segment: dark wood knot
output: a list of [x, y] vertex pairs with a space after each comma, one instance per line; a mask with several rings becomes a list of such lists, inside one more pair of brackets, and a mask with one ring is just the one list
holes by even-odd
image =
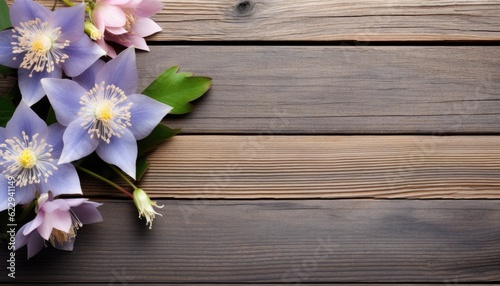
[[247, 15], [252, 11], [254, 6], [254, 2], [249, 0], [242, 0], [244, 1], [240, 1], [235, 7], [235, 10], [237, 14], [242, 15]]

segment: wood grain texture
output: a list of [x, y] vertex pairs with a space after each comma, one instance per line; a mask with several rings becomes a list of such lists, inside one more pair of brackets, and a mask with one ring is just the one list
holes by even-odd
[[[149, 41], [360, 41], [368, 42], [379, 41], [496, 41], [500, 40], [500, 0], [446, 0], [442, 1], [430, 0], [359, 0], [355, 1], [345, 0], [326, 1], [314, 0], [163, 0], [165, 7], [153, 19], [163, 28], [162, 32], [148, 38]], [[40, 0], [46, 7], [52, 7], [53, 0]]]
[[[137, 220], [137, 212], [131, 202], [107, 202], [101, 207], [105, 221], [99, 224], [85, 226], [79, 230], [75, 250], [71, 253], [46, 249], [26, 263], [24, 249], [17, 254], [16, 282], [62, 282], [139, 283], [189, 283], [258, 282], [291, 283], [378, 282], [423, 283], [500, 282], [498, 267], [500, 263], [500, 205], [498, 201], [460, 200], [413, 201], [329, 200], [260, 200], [256, 201], [178, 200], [160, 201], [166, 207], [161, 211], [165, 216], [154, 220], [153, 230], [148, 230], [143, 221]], [[0, 282], [12, 281], [2, 274]], [[3, 243], [0, 251], [5, 258], [6, 250]]]
[[487, 1], [453, 0], [440, 1], [428, 0], [359, 0], [355, 1], [345, 0], [326, 1], [316, 0], [303, 1], [299, 0], [177, 0], [173, 1], [164, 1], [166, 7], [154, 19], [163, 27], [164, 31], [151, 39], [160, 41], [169, 40], [244, 40], [273, 41], [278, 40], [295, 41], [299, 40], [328, 41], [395, 41], [500, 40], [500, 1], [492, 0]]
[[183, 129], [183, 133], [249, 133], [338, 134], [423, 133], [427, 134], [500, 132], [500, 48], [496, 47], [387, 47], [325, 46], [321, 47], [305, 46], [154, 46], [150, 52], [137, 55], [142, 89], [166, 68], [173, 65], [182, 66], [181, 71], [190, 71], [196, 74], [210, 76], [214, 79], [212, 90], [196, 104], [197, 109], [187, 116], [169, 118], [165, 123]]
[[[149, 156], [150, 168], [139, 185], [155, 198], [377, 198], [500, 198], [500, 136], [453, 136], [449, 137], [429, 136], [204, 136], [176, 136]], [[84, 192], [88, 195], [106, 197], [122, 194], [89, 178], [84, 185]]]
[[[155, 79], [163, 70], [174, 65], [182, 66], [181, 71], [189, 71], [199, 75], [211, 76], [214, 80], [212, 90], [196, 104], [197, 110], [186, 116], [169, 117], [166, 123], [174, 127], [182, 128], [184, 133], [236, 134], [240, 133], [349, 134], [423, 133], [423, 134], [500, 132], [500, 47], [425, 47], [295, 46], [153, 46], [151, 53], [139, 53], [140, 91]], [[10, 81], [0, 79], [0, 85], [12, 85]]]

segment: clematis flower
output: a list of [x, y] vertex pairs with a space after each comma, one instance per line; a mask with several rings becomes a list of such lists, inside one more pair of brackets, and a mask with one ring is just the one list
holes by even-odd
[[19, 249], [25, 245], [28, 247], [28, 258], [30, 258], [38, 253], [45, 245], [45, 241], [49, 241], [53, 247], [63, 250], [72, 251], [77, 232], [77, 230], [85, 224], [90, 224], [100, 222], [104, 219], [96, 208], [102, 204], [94, 202], [89, 202], [88, 199], [81, 198], [75, 199], [53, 199], [52, 194], [42, 194], [38, 199], [36, 211], [37, 213], [35, 219], [29, 222], [19, 229], [15, 238], [15, 250]]
[[63, 136], [64, 146], [59, 160], [59, 164], [67, 163], [84, 157], [96, 151], [97, 155], [106, 162], [117, 166], [132, 178], [136, 176], [137, 141], [148, 136], [161, 120], [172, 108], [151, 98], [141, 94], [137, 94], [138, 80], [134, 48], [128, 48], [115, 58], [106, 63], [98, 61], [87, 71], [72, 81], [65, 79], [42, 79], [42, 85], [55, 112], [58, 122], [67, 127]]
[[[82, 194], [79, 178], [75, 168], [72, 164], [56, 164], [63, 149], [63, 138], [64, 126], [56, 123], [47, 127], [46, 123], [25, 103], [21, 101], [5, 128], [0, 128], [0, 211], [7, 209], [8, 190], [14, 191], [15, 204], [27, 204], [35, 199], [35, 193], [46, 193], [51, 190], [54, 195], [67, 194]], [[15, 182], [14, 189], [8, 187], [9, 179], [13, 178]]]
[[10, 15], [13, 29], [0, 32], [0, 64], [18, 69], [19, 86], [24, 101], [30, 106], [37, 102], [43, 97], [44, 93], [39, 80], [45, 78], [62, 78], [62, 70], [68, 76], [73, 77], [79, 75], [105, 53], [102, 49], [85, 35], [83, 26], [85, 14], [85, 7], [83, 3], [73, 7], [57, 9], [53, 12], [47, 8], [31, 0], [15, 0], [10, 9]]
[[144, 190], [140, 189], [135, 189], [133, 193], [133, 200], [135, 205], [138, 210], [140, 219], [143, 215], [146, 219], [146, 224], [149, 224], [149, 227], [151, 230], [153, 221], [156, 215], [162, 216], [161, 214], [155, 211], [153, 207], [163, 208], [163, 205], [158, 205], [155, 201], [151, 201], [151, 200]]
[[95, 40], [111, 57], [115, 57], [116, 53], [113, 48], [106, 43], [106, 41], [116, 42], [126, 47], [134, 46], [139, 49], [149, 51], [149, 49], [144, 38], [162, 30], [160, 26], [149, 18], [163, 9], [163, 2], [156, 0], [96, 0], [92, 10], [92, 18], [94, 23], [105, 37]]

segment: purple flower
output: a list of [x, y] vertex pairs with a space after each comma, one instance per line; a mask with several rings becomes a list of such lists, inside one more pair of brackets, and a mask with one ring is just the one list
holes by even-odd
[[44, 93], [39, 80], [45, 78], [61, 78], [63, 70], [67, 76], [73, 77], [79, 75], [105, 53], [99, 46], [91, 41], [84, 33], [85, 6], [83, 3], [69, 8], [61, 8], [53, 12], [41, 5], [30, 0], [15, 0], [10, 9], [10, 16], [14, 29], [0, 32], [0, 64], [13, 68], [18, 68], [19, 86], [24, 100], [30, 106], [38, 101], [43, 97]]
[[[15, 204], [26, 204], [35, 199], [35, 192], [44, 193], [51, 191], [54, 195], [67, 194], [82, 194], [80, 183], [75, 167], [71, 164], [57, 164], [63, 147], [62, 136], [65, 128], [57, 123], [48, 127], [27, 104], [21, 102], [5, 128], [0, 128], [0, 211], [7, 209], [8, 191], [14, 194]], [[9, 182], [15, 185], [9, 188]]]
[[97, 209], [101, 204], [93, 202], [88, 202], [87, 199], [80, 198], [76, 199], [53, 199], [51, 194], [44, 194], [39, 197], [37, 207], [37, 214], [34, 220], [29, 222], [19, 229], [16, 235], [15, 242], [15, 249], [17, 250], [27, 244], [28, 250], [28, 259], [36, 254], [45, 246], [45, 241], [49, 241], [53, 247], [63, 250], [72, 251], [77, 231], [84, 224], [90, 224], [100, 222], [103, 220], [101, 215]]
[[114, 59], [106, 63], [98, 61], [87, 71], [73, 81], [64, 79], [42, 79], [42, 85], [55, 111], [57, 119], [61, 124], [67, 126], [63, 136], [64, 147], [58, 163], [67, 163], [85, 157], [94, 151], [107, 163], [116, 165], [134, 179], [136, 175], [137, 141], [148, 136], [161, 120], [172, 108], [151, 98], [141, 94], [136, 94], [138, 82], [135, 53], [133, 48], [128, 48]]

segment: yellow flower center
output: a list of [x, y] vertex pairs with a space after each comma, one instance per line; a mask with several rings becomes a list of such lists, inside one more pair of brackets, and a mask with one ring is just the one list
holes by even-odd
[[46, 54], [50, 50], [52, 46], [52, 42], [50, 38], [40, 33], [41, 34], [36, 35], [33, 40], [31, 44], [32, 51], [38, 53], [42, 54]]
[[82, 106], [78, 114], [84, 121], [81, 126], [90, 133], [90, 138], [97, 137], [109, 144], [112, 137], [121, 137], [127, 127], [132, 126], [130, 109], [133, 103], [132, 102], [126, 103], [128, 98], [124, 91], [114, 85], [107, 85], [104, 81], [99, 84], [97, 84], [79, 99]]
[[113, 109], [112, 111], [113, 105], [108, 101], [103, 101], [97, 106], [95, 111], [96, 119], [97, 119], [104, 122], [108, 122], [113, 119]]
[[30, 149], [24, 149], [19, 155], [19, 161], [20, 165], [24, 168], [30, 169], [34, 167], [35, 166], [37, 161], [36, 154]]
[[21, 55], [23, 58], [19, 68], [30, 70], [29, 76], [32, 77], [33, 72], [40, 72], [45, 71], [49, 73], [55, 71], [55, 66], [65, 62], [70, 57], [62, 51], [70, 45], [70, 41], [60, 39], [61, 33], [61, 27], [51, 28], [48, 22], [42, 22], [39, 18], [19, 23], [19, 26], [13, 28], [12, 45], [13, 60], [17, 60], [17, 55]]

